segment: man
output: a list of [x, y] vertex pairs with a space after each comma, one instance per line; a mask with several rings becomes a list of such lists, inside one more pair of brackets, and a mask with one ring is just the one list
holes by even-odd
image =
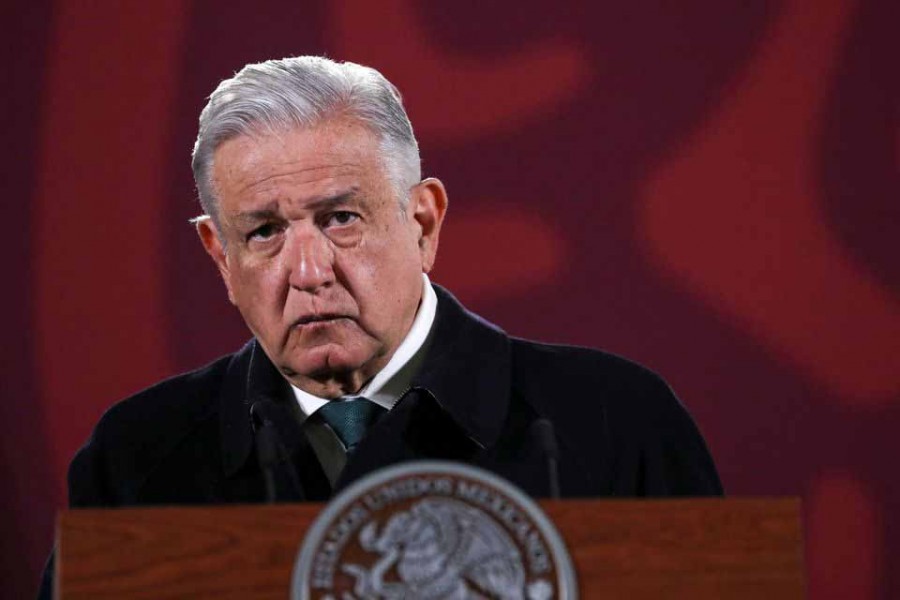
[[[263, 501], [269, 474], [269, 494], [280, 500], [324, 500], [359, 477], [385, 465], [417, 458], [459, 459], [492, 470], [537, 496], [548, 494], [542, 446], [537, 440], [536, 421], [552, 422], [559, 442], [559, 483], [564, 496], [706, 495], [722, 493], [712, 459], [688, 414], [659, 377], [636, 364], [598, 351], [517, 340], [464, 309], [449, 292], [428, 282], [448, 201], [443, 184], [435, 178], [421, 179], [417, 144], [397, 90], [374, 69], [315, 57], [300, 57], [248, 66], [216, 89], [202, 113], [192, 164], [205, 215], [196, 220], [198, 234], [254, 338], [241, 350], [202, 369], [167, 380], [111, 408], [72, 463], [68, 479], [72, 506], [239, 502]], [[278, 454], [260, 464], [255, 441], [262, 431], [274, 432]]]
[[[552, 422], [559, 445], [559, 485], [563, 496], [709, 495], [722, 492], [713, 462], [689, 415], [658, 376], [623, 359], [593, 350], [539, 344], [513, 338], [463, 308], [449, 292], [428, 282], [448, 201], [443, 184], [435, 178], [421, 179], [417, 144], [397, 90], [374, 69], [315, 57], [300, 57], [248, 66], [216, 89], [202, 113], [192, 164], [205, 215], [195, 220], [200, 239], [222, 275], [229, 296], [254, 335], [243, 349], [202, 369], [162, 382], [110, 408], [70, 465], [69, 502], [75, 507], [192, 503], [255, 502], [265, 500], [325, 500], [362, 475], [389, 464], [423, 457], [465, 461], [492, 470], [538, 497], [550, 492], [538, 422]], [[275, 440], [275, 456], [261, 456], [255, 444], [263, 435]], [[49, 570], [42, 593], [49, 595]]]

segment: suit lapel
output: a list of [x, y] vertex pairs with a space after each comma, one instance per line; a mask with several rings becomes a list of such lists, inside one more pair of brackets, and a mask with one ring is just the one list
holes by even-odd
[[502, 429], [509, 409], [511, 382], [510, 340], [503, 331], [463, 308], [451, 294], [439, 286], [435, 286], [438, 297], [438, 311], [428, 352], [422, 368], [414, 379], [414, 386], [428, 389], [442, 408], [465, 432], [484, 449], [495, 445]]
[[[321, 467], [317, 462], [300, 427], [301, 418], [287, 382], [267, 358], [256, 340], [251, 340], [234, 358], [226, 376], [221, 393], [220, 426], [224, 477], [229, 482], [224, 489], [252, 485], [258, 495], [262, 495], [262, 484], [254, 450], [254, 435], [250, 418], [250, 408], [255, 401], [265, 398], [273, 400], [271, 417], [288, 460], [277, 466], [275, 475], [279, 498], [283, 500], [321, 500], [327, 498], [330, 490]], [[291, 465], [295, 468], [293, 473], [288, 471]]]
[[438, 296], [437, 314], [421, 369], [414, 379], [413, 386], [398, 402], [367, 434], [348, 461], [344, 471], [336, 484], [337, 491], [362, 476], [387, 465], [418, 459], [472, 460], [477, 455], [494, 446], [504, 426], [509, 408], [511, 367], [509, 339], [502, 331], [465, 310], [449, 292], [435, 285]]

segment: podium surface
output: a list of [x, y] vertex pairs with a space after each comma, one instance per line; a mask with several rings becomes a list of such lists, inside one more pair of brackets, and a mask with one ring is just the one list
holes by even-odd
[[[611, 598], [722, 598], [773, 600], [804, 597], [802, 541], [799, 499], [587, 500], [539, 501], [565, 542], [577, 572], [579, 597], [588, 600]], [[56, 574], [58, 599], [156, 599], [179, 598], [255, 599], [288, 597], [293, 566], [304, 535], [324, 504], [217, 506], [137, 509], [67, 510], [58, 519]]]

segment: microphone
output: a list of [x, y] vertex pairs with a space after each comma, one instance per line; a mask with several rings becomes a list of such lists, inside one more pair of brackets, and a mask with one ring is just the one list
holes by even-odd
[[539, 418], [532, 423], [531, 428], [531, 433], [546, 460], [548, 481], [551, 499], [560, 499], [560, 493], [558, 469], [559, 450], [553, 424], [547, 418]]
[[275, 468], [279, 459], [279, 444], [278, 435], [272, 422], [267, 413], [272, 400], [262, 399], [254, 402], [250, 408], [250, 415], [254, 433], [258, 461], [264, 480], [266, 495], [266, 502], [270, 504], [277, 502], [277, 491], [275, 481]]

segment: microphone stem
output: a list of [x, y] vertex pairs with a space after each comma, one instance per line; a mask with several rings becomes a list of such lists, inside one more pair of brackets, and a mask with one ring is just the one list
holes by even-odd
[[278, 502], [278, 495], [275, 478], [275, 468], [279, 460], [279, 440], [273, 424], [261, 411], [261, 407], [265, 407], [263, 403], [256, 402], [251, 409], [251, 416], [254, 427], [254, 433], [258, 462], [263, 476], [267, 503], [272, 504]]
[[556, 458], [552, 457], [548, 457], [547, 462], [549, 486], [551, 499], [557, 500], [561, 497], [559, 484], [558, 465]]
[[273, 469], [270, 465], [269, 467], [263, 470], [263, 474], [266, 494], [266, 504], [273, 504], [277, 502], [277, 494]]

